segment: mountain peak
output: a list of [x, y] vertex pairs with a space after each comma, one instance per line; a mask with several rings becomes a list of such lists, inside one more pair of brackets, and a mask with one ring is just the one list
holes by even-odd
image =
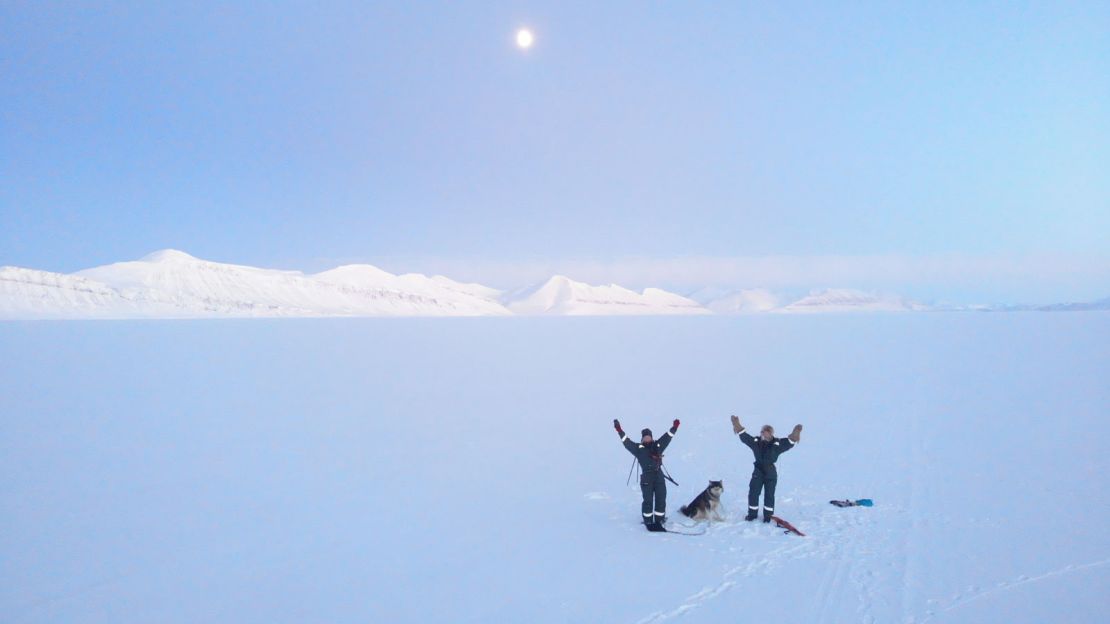
[[177, 262], [196, 261], [198, 259], [183, 251], [172, 249], [163, 249], [149, 254], [141, 258], [140, 261], [145, 262], [163, 263], [164, 262]]
[[563, 285], [578, 284], [581, 282], [577, 282], [564, 275], [553, 275], [541, 285], [545, 286], [550, 284], [551, 285]]
[[360, 284], [380, 284], [389, 282], [399, 277], [371, 264], [347, 264], [316, 274], [317, 277], [326, 280], [335, 281], [352, 282]]
[[542, 284], [508, 293], [502, 299], [511, 310], [520, 314], [593, 315], [687, 314], [701, 314], [709, 312], [697, 303], [675, 294], [656, 288], [648, 288], [639, 293], [614, 284], [597, 286], [575, 281], [563, 275], [554, 275]]

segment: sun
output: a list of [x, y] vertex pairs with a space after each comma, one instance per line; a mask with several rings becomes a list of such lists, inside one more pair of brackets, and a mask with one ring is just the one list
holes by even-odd
[[526, 28], [521, 28], [517, 30], [515, 37], [516, 44], [520, 49], [525, 50], [531, 48], [535, 40], [534, 35], [530, 29]]

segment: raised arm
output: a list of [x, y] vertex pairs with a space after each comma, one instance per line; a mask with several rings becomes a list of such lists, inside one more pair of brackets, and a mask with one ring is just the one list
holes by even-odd
[[780, 440], [780, 446], [784, 446], [782, 452], [789, 450], [795, 446], [800, 442], [800, 434], [802, 430], [802, 425], [798, 424], [794, 428], [789, 436]]
[[792, 443], [796, 444], [800, 442], [800, 435], [802, 431], [803, 427], [801, 424], [796, 424], [788, 438]]
[[630, 440], [621, 427], [618, 419], [614, 419], [613, 422], [614, 427], [623, 445], [629, 452], [634, 454], [637, 444], [631, 440]]
[[745, 429], [741, 424], [737, 416], [733, 415], [731, 418], [732, 426], [734, 433], [739, 435], [740, 440], [748, 447], [753, 447], [755, 440], [751, 435], [747, 433]]
[[672, 427], [662, 435], [658, 443], [660, 451], [664, 450], [669, 445], [677, 431], [680, 424], [680, 420], [676, 418], [673, 422]]

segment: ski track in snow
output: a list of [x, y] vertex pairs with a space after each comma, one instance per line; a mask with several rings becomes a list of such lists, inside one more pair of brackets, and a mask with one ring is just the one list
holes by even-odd
[[[638, 620], [638, 624], [650, 624], [681, 618], [744, 585], [740, 579], [771, 573], [795, 561], [812, 558], [825, 563], [820, 583], [816, 588], [812, 611], [802, 621], [821, 623], [849, 621], [872, 624], [898, 617], [903, 621], [917, 621], [912, 609], [908, 611], [883, 598], [885, 589], [902, 584], [907, 574], [907, 547], [908, 527], [891, 527], [876, 535], [876, 527], [897, 524], [896, 519], [906, 513], [906, 509], [893, 506], [845, 511], [815, 502], [798, 505], [797, 510], [800, 527], [807, 533], [806, 537], [784, 536], [785, 542], [761, 555], [756, 555], [749, 549], [730, 545], [737, 536], [748, 538], [777, 538], [780, 530], [774, 528], [770, 537], [763, 523], [750, 525], [740, 520], [710, 526], [705, 538], [710, 542], [709, 548], [722, 554], [734, 554], [749, 561], [728, 568], [716, 583], [705, 586], [670, 609], [658, 610]], [[875, 554], [883, 552], [899, 552], [898, 564], [883, 568], [873, 566]], [[784, 504], [800, 498], [820, 499], [818, 493], [807, 493], [803, 496], [794, 496], [784, 499]], [[856, 600], [846, 603], [838, 603], [835, 596], [854, 596]], [[715, 537], [730, 541], [717, 541]]]
[[[874, 573], [863, 568], [852, 554], [858, 551], [861, 542], [857, 530], [859, 525], [867, 522], [865, 517], [820, 510], [819, 504], [809, 504], [802, 510], [815, 516], [816, 528], [810, 528], [806, 537], [789, 536], [782, 545], [746, 563], [729, 568], [716, 584], [707, 586], [687, 597], [678, 605], [668, 610], [656, 611], [639, 620], [637, 624], [651, 624], [684, 616], [738, 587], [740, 579], [768, 573], [794, 560], [817, 557], [831, 562], [818, 591], [820, 610], [808, 621], [819, 622], [831, 622], [840, 621], [836, 614], [827, 613], [828, 597], [843, 592], [846, 580], [855, 590], [858, 597], [858, 621], [868, 623], [876, 622], [869, 610], [876, 596]], [[748, 525], [741, 520], [710, 527], [707, 536], [741, 533], [744, 537], [767, 537], [765, 527], [760, 523]], [[744, 556], [746, 551], [732, 546], [729, 551], [734, 551]], [[780, 529], [771, 529], [778, 534]]]
[[902, 621], [911, 622], [915, 596], [913, 591], [919, 584], [919, 569], [924, 560], [918, 552], [917, 541], [922, 529], [920, 518], [924, 485], [928, 481], [922, 473], [925, 463], [924, 450], [922, 446], [922, 430], [920, 418], [914, 417], [911, 422], [912, 433], [908, 440], [909, 445], [908, 454], [910, 464], [907, 509], [910, 519], [905, 535], [898, 542], [900, 553], [900, 612]]
[[[728, 591], [737, 585], [737, 578], [749, 577], [778, 567], [782, 562], [796, 557], [790, 556], [807, 550], [809, 545], [805, 542], [792, 546], [788, 544], [775, 549], [768, 555], [751, 561], [743, 565], [735, 566], [726, 571], [718, 584], [706, 587], [685, 599], [683, 603], [668, 611], [657, 611], [638, 621], [638, 624], [647, 624], [664, 621], [682, 615], [701, 606], [705, 603]], [[726, 524], [721, 528], [726, 530], [740, 525], [734, 522]], [[710, 530], [710, 533], [719, 533], [723, 531], [719, 530]], [[744, 533], [755, 533], [747, 529]]]
[[[947, 612], [990, 595], [1051, 577], [1110, 564], [1110, 559], [1079, 565], [1071, 565], [1033, 577], [1021, 577], [1017, 581], [999, 583], [992, 589], [962, 598], [938, 611], [917, 609], [911, 592], [906, 590], [892, 603], [884, 603], [883, 588], [902, 586], [916, 574], [909, 539], [913, 527], [891, 528], [876, 539], [875, 531], [867, 531], [868, 526], [892, 524], [892, 518], [906, 514], [908, 509], [892, 507], [869, 509], [863, 514], [821, 509], [817, 502], [800, 507], [798, 516], [810, 518], [806, 537], [793, 539], [743, 564], [731, 567], [715, 582], [686, 597], [673, 608], [656, 611], [638, 620], [637, 624], [651, 624], [681, 618], [742, 586], [741, 579], [769, 573], [793, 561], [815, 557], [828, 563], [815, 593], [814, 610], [805, 620], [819, 624], [846, 621], [874, 624], [882, 621], [927, 622], [939, 613]], [[763, 524], [747, 525], [740, 521], [710, 526], [706, 538], [740, 536], [751, 538], [767, 537]], [[885, 569], [873, 566], [873, 555], [881, 552], [898, 552], [897, 563]], [[852, 595], [856, 597], [855, 613], [838, 611], [835, 596]], [[751, 557], [751, 552], [738, 546], [727, 549], [743, 557]], [[715, 541], [709, 548], [720, 552], [724, 543]], [[922, 605], [937, 604], [936, 600], [922, 601]]]
[[[931, 572], [926, 568], [929, 558], [919, 542], [926, 527], [920, 519], [924, 513], [922, 500], [930, 497], [932, 485], [926, 475], [929, 437], [923, 434], [921, 419], [915, 415], [910, 420], [912, 434], [906, 438], [905, 454], [908, 464], [907, 498], [904, 506], [888, 504], [877, 508], [846, 511], [816, 502], [799, 503], [804, 500], [821, 501], [821, 493], [796, 490], [779, 502], [794, 505], [796, 522], [807, 535], [798, 544], [786, 543], [761, 555], [716, 541], [709, 547], [718, 552], [725, 548], [751, 560], [744, 564], [730, 567], [715, 584], [711, 584], [688, 596], [671, 609], [658, 610], [638, 620], [638, 624], [649, 624], [680, 618], [727, 594], [738, 586], [742, 578], [766, 574], [794, 560], [817, 558], [825, 565], [807, 621], [819, 624], [849, 621], [873, 624], [886, 621], [919, 622], [934, 615], [927, 607], [937, 601], [921, 599], [921, 577]], [[751, 526], [741, 520], [722, 525], [711, 525], [705, 539], [741, 531], [746, 537], [765, 536], [761, 524]], [[894, 553], [889, 566], [875, 567], [877, 553]], [[855, 601], [837, 601], [836, 596], [853, 596]], [[901, 588], [891, 596], [890, 588]]]
[[1110, 564], [1110, 558], [1078, 565], [1072, 564], [1034, 576], [1028, 577], [1023, 575], [1016, 580], [1011, 582], [1003, 581], [998, 583], [992, 588], [980, 591], [964, 597], [959, 597], [952, 603], [938, 611], [928, 611], [921, 623], [925, 624], [930, 621], [936, 616], [947, 613], [987, 597], [1012, 590], [1022, 586], [1055, 577], [1099, 567]]
[[[855, 594], [855, 611], [850, 620], [869, 624], [882, 620], [874, 614], [875, 605], [881, 604], [882, 588], [890, 586], [894, 581], [893, 576], [902, 576], [905, 565], [896, 567], [892, 573], [886, 573], [872, 565], [874, 553], [897, 551], [901, 542], [892, 528], [875, 532], [876, 527], [892, 524], [892, 518], [901, 513], [901, 509], [889, 506], [879, 509], [858, 510], [863, 513], [841, 513], [839, 509], [830, 508], [819, 513], [817, 527], [808, 534], [821, 542], [814, 554], [830, 563], [817, 590], [816, 611], [804, 621], [823, 623], [846, 621], [846, 614], [831, 610], [837, 603], [833, 596]], [[806, 506], [815, 507], [816, 503]]]
[[[912, 528], [897, 521], [907, 513], [907, 509], [893, 505], [845, 510], [822, 503], [822, 493], [801, 489], [781, 498], [780, 504], [793, 505], [798, 525], [807, 537], [785, 536], [782, 544], [762, 554], [734, 545], [735, 538], [777, 538], [782, 531], [776, 528], [768, 535], [766, 526], [758, 521], [752, 524], [739, 520], [710, 526], [704, 539], [710, 542], [709, 548], [724, 555], [732, 554], [748, 561], [729, 567], [716, 583], [707, 585], [670, 609], [658, 610], [638, 620], [636, 624], [650, 624], [682, 618], [743, 586], [742, 579], [770, 573], [795, 561], [812, 558], [821, 561], [825, 566], [811, 611], [803, 621], [819, 624], [849, 621], [872, 624], [900, 616], [903, 621], [914, 621], [910, 599], [903, 597], [906, 605], [899, 613], [897, 604], [883, 599], [885, 588], [903, 586], [910, 566], [909, 541]], [[898, 563], [886, 568], [875, 568], [875, 554], [883, 552], [898, 552]], [[856, 601], [847, 602], [848, 609], [834, 597], [854, 595]], [[916, 478], [913, 488], [921, 484]]]

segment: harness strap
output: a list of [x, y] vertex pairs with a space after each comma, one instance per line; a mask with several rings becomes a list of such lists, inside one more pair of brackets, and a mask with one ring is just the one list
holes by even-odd
[[675, 481], [673, 479], [669, 474], [665, 467], [660, 462], [660, 467], [662, 471], [664, 478], [669, 481], [677, 487], [680, 485]]

